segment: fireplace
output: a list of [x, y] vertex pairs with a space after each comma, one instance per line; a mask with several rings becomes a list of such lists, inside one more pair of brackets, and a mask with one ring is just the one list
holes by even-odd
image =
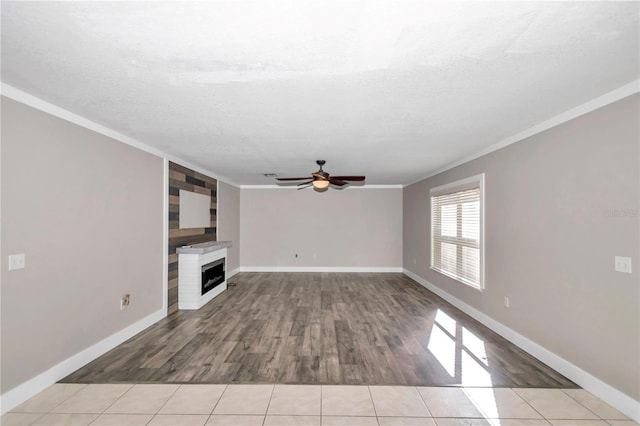
[[225, 281], [225, 258], [222, 258], [202, 266], [201, 269], [201, 295], [205, 294], [209, 291], [221, 284]]
[[197, 310], [227, 289], [225, 262], [227, 254], [227, 248], [233, 244], [229, 241], [213, 241], [176, 248], [179, 256], [178, 265], [178, 306], [180, 310]]

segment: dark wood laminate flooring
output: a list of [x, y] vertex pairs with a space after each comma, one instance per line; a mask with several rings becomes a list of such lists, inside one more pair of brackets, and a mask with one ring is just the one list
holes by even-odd
[[230, 280], [236, 284], [198, 311], [181, 311], [161, 321], [65, 378], [62, 382], [97, 383], [125, 382], [148, 383], [253, 383], [406, 385], [445, 386], [544, 387], [577, 387], [572, 382], [402, 274], [320, 273], [240, 273]]

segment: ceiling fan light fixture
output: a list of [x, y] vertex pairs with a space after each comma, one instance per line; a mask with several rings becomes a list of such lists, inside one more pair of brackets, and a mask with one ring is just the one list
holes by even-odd
[[327, 180], [314, 180], [313, 183], [314, 188], [320, 189], [324, 189], [328, 187], [330, 182]]
[[311, 177], [288, 177], [284, 178], [276, 177], [276, 180], [281, 181], [295, 181], [304, 180], [305, 182], [298, 184], [298, 189], [308, 188], [310, 183], [317, 192], [324, 192], [332, 185], [340, 188], [348, 185], [350, 181], [357, 181], [361, 182], [365, 180], [365, 176], [330, 176], [328, 172], [323, 171], [322, 166], [327, 162], [324, 160], [317, 160], [316, 162], [320, 167], [318, 171], [311, 173]]

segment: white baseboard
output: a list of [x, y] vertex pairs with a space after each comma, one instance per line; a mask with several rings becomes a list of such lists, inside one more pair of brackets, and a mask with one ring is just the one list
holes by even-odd
[[233, 277], [235, 275], [240, 272], [240, 268], [239, 267], [227, 273], [226, 278], [229, 279]]
[[[635, 421], [640, 423], [640, 402], [618, 390], [550, 351], [453, 296], [410, 271], [400, 268], [327, 267], [239, 267], [229, 273], [228, 278], [240, 272], [401, 272], [507, 339], [623, 413]], [[166, 313], [160, 310], [137, 322], [63, 361], [44, 372], [5, 393], [0, 396], [0, 414], [4, 414], [48, 387], [165, 317]]]
[[86, 349], [70, 357], [31, 379], [6, 392], [0, 396], [0, 414], [4, 414], [53, 384], [122, 343], [167, 316], [165, 311], [161, 309], [134, 323], [122, 330], [108, 337]]
[[565, 376], [586, 390], [609, 404], [636, 422], [640, 422], [640, 402], [627, 395], [538, 344], [455, 297], [409, 270], [404, 269], [404, 274], [447, 301], [530, 354]]
[[244, 266], [239, 268], [240, 272], [338, 272], [369, 273], [403, 273], [403, 267], [311, 267], [309, 266], [295, 267], [275, 266], [277, 267], [257, 266]]

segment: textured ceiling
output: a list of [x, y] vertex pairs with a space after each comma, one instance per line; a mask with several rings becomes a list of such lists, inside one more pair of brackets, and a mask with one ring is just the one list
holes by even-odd
[[405, 184], [639, 78], [639, 2], [409, 2], [368, 0], [345, 2], [318, 1], [206, 2], [2, 2], [2, 78], [3, 82], [240, 184], [274, 184], [262, 173], [276, 173], [280, 176], [305, 175], [317, 169], [315, 159], [327, 159], [326, 170], [333, 174], [366, 174], [368, 184]]

